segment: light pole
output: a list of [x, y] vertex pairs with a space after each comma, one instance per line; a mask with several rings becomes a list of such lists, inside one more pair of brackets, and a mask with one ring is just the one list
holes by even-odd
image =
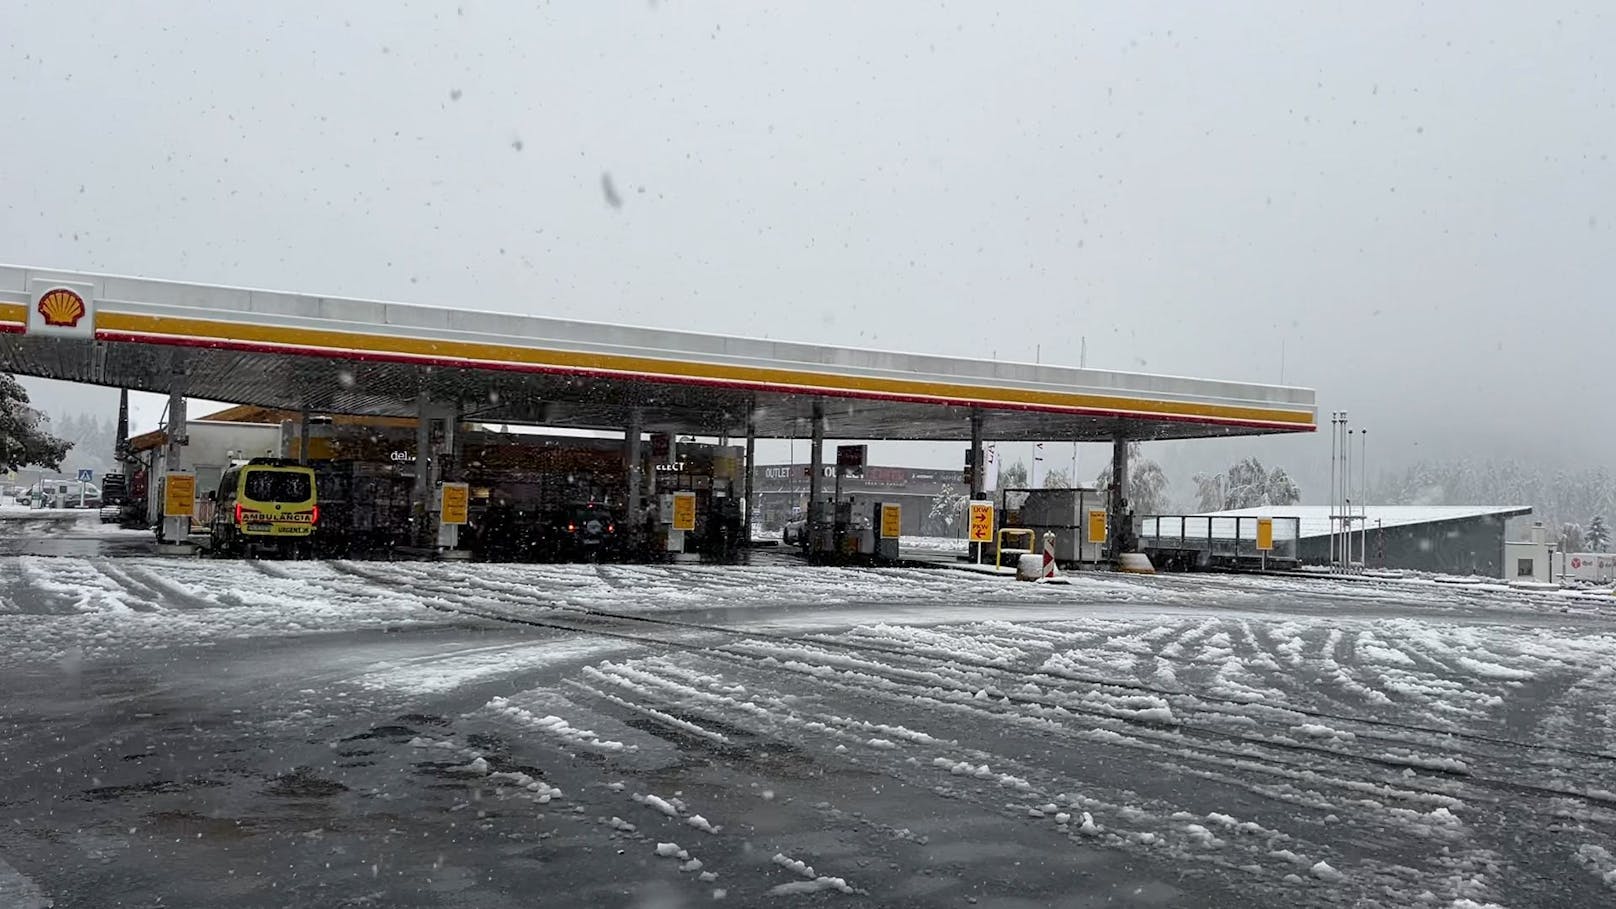
[[1329, 522], [1329, 564], [1333, 567], [1336, 561], [1336, 546], [1335, 507], [1337, 487], [1336, 470], [1336, 463], [1339, 446], [1338, 439], [1339, 412], [1332, 411], [1330, 419], [1331, 425], [1331, 469], [1330, 492], [1327, 508], [1327, 518]]
[[1360, 506], [1363, 520], [1362, 533], [1362, 546], [1361, 550], [1364, 567], [1368, 568], [1367, 541], [1367, 496], [1369, 489], [1367, 479], [1367, 427], [1360, 431], [1360, 456], [1362, 484], [1361, 489], [1362, 504]]

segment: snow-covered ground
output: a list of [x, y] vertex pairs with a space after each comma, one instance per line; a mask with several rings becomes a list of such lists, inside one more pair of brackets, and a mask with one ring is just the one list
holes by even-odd
[[[450, 723], [396, 733], [398, 762], [439, 754], [437, 772], [592, 823], [579, 842], [606, 856], [635, 849], [689, 899], [915, 901], [927, 893], [1051, 902], [1086, 868], [1110, 881], [1128, 867], [1178, 887], [1177, 905], [1200, 905], [1232, 892], [1264, 905], [1610, 905], [1616, 887], [1616, 599], [1447, 585], [1423, 580], [1077, 574], [1062, 588], [946, 570], [817, 569], [783, 564], [752, 567], [271, 562], [0, 557], [0, 673], [86, 668], [245, 641], [285, 643], [372, 630], [462, 629], [452, 646], [428, 643], [345, 660], [343, 671], [304, 693], [299, 714], [327, 705], [335, 717], [366, 703], [450, 715]], [[0, 892], [49, 886], [1, 848]], [[1006, 873], [1011, 854], [1028, 860], [1019, 875]]]
[[922, 553], [964, 555], [969, 551], [969, 543], [963, 539], [950, 537], [906, 536], [900, 538], [900, 553]]

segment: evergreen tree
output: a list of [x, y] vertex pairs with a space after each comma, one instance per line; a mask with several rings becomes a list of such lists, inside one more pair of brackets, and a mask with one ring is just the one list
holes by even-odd
[[1594, 515], [1584, 533], [1585, 541], [1591, 550], [1595, 552], [1606, 552], [1610, 542], [1610, 532], [1602, 515]]

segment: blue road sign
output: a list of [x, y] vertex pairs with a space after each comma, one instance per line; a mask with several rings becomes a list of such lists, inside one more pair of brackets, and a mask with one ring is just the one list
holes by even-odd
[[81, 469], [83, 468], [77, 470], [77, 479], [80, 481], [93, 481], [93, 469]]

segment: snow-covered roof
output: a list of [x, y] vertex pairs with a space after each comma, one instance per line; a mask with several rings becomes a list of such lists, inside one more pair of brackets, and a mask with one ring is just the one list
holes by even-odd
[[[1512, 517], [1531, 514], [1531, 506], [1486, 506], [1448, 505], [1444, 506], [1406, 505], [1359, 506], [1353, 505], [1354, 527], [1362, 527], [1365, 519], [1369, 528], [1386, 528], [1451, 521], [1489, 516]], [[1299, 519], [1299, 534], [1301, 538], [1324, 537], [1331, 533], [1330, 505], [1289, 505], [1285, 506], [1267, 506], [1202, 513], [1207, 516], [1224, 517], [1263, 517]]]

